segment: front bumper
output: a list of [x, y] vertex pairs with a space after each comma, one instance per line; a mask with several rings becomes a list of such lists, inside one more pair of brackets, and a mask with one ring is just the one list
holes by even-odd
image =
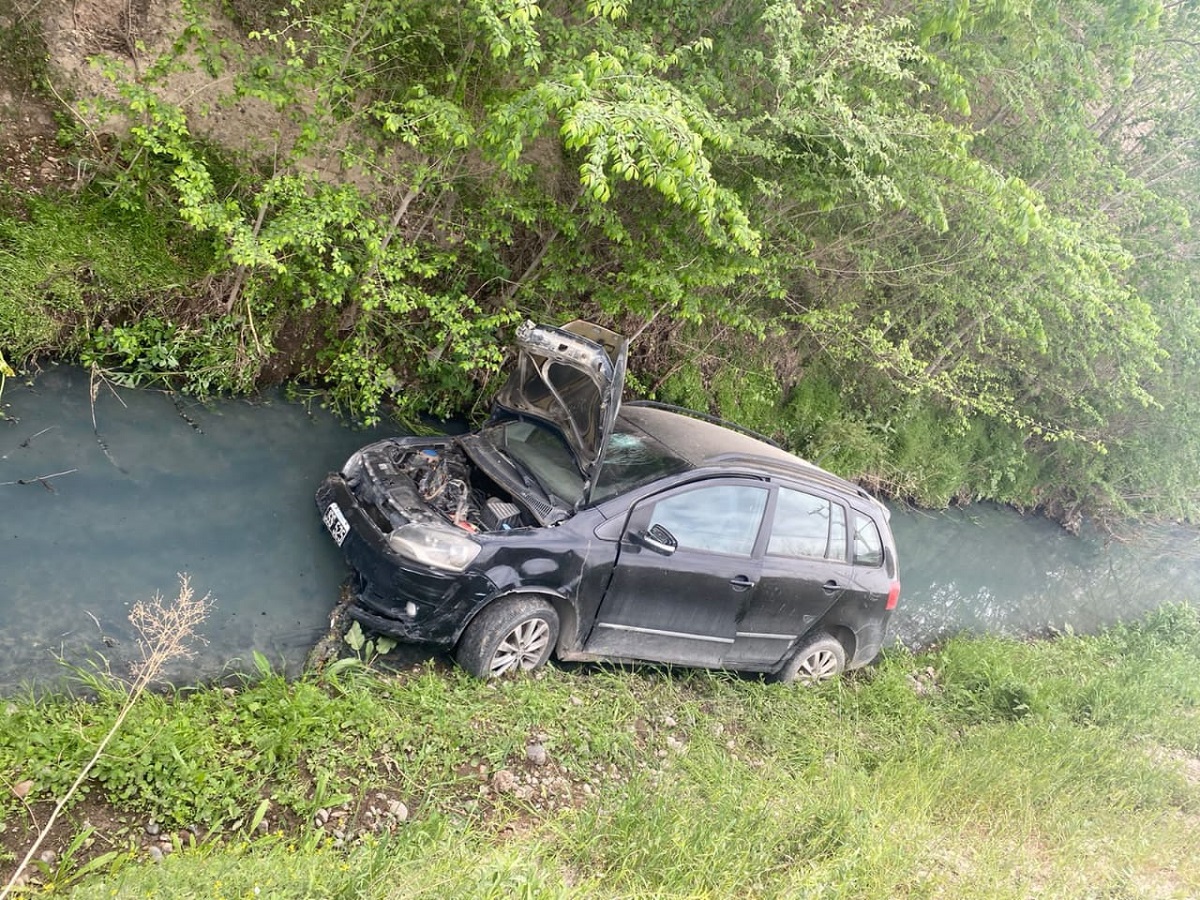
[[354, 605], [349, 611], [351, 617], [373, 631], [408, 642], [448, 647], [454, 644], [469, 618], [495, 591], [490, 579], [476, 572], [443, 572], [411, 562], [393, 551], [376, 521], [362, 506], [340, 474], [332, 473], [324, 479], [316, 494], [316, 502], [322, 518], [331, 504], [336, 503], [349, 527], [341, 546], [342, 553], [357, 576], [358, 586]]

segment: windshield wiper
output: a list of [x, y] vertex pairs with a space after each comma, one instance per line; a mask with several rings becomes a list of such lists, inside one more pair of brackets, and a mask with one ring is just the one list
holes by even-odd
[[525, 464], [515, 457], [511, 457], [514, 462], [525, 486], [530, 489], [538, 492], [548, 500], [555, 507], [561, 509], [569, 509], [564, 500], [556, 495], [543, 484], [536, 474], [527, 468]]

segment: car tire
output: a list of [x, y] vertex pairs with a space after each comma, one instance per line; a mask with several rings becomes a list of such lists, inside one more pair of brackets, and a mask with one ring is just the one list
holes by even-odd
[[540, 598], [520, 597], [497, 601], [486, 607], [473, 619], [461, 636], [455, 651], [456, 660], [463, 669], [478, 678], [491, 679], [516, 671], [537, 669], [549, 659], [557, 641], [559, 630], [559, 617], [553, 606]]
[[778, 679], [784, 683], [795, 683], [810, 686], [824, 682], [839, 676], [846, 668], [846, 651], [840, 641], [825, 632], [806, 639], [779, 672]]

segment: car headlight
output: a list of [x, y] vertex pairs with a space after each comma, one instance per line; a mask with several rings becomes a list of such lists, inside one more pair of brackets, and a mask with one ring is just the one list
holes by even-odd
[[340, 470], [344, 479], [351, 480], [356, 476], [361, 468], [364, 453], [361, 449], [350, 456]]
[[407, 523], [394, 530], [387, 539], [391, 549], [410, 559], [434, 568], [461, 572], [474, 560], [482, 548], [461, 529], [434, 524]]

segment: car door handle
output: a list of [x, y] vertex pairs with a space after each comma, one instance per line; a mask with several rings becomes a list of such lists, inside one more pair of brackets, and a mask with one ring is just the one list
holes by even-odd
[[754, 582], [745, 575], [740, 575], [730, 580], [730, 583], [734, 590], [740, 592], [754, 586]]
[[833, 593], [842, 589], [842, 587], [835, 579], [831, 579], [824, 583], [822, 587], [824, 592], [829, 593]]

